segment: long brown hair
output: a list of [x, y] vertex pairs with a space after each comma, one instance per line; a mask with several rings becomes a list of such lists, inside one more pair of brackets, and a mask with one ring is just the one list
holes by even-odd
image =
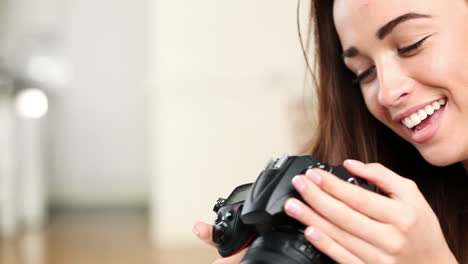
[[367, 109], [358, 85], [352, 84], [353, 74], [344, 64], [341, 57], [342, 49], [333, 21], [333, 7], [334, 1], [326, 0], [313, 0], [311, 7], [311, 27], [309, 38], [313, 37], [315, 44], [315, 65], [317, 70], [313, 78], [316, 82], [316, 95], [318, 100], [317, 127], [314, 139], [306, 152], [330, 164], [339, 164], [349, 157], [367, 162], [378, 162], [400, 174], [415, 181], [437, 215], [446, 239], [452, 251], [460, 263], [468, 264], [468, 216], [467, 209], [468, 177], [460, 163], [445, 167], [436, 167], [426, 162], [414, 147], [394, 133], [373, 117]]

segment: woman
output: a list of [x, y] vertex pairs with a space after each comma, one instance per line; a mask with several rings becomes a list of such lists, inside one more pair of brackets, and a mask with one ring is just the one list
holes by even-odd
[[[315, 28], [316, 56], [319, 68], [318, 96], [319, 100], [319, 123], [317, 137], [309, 153], [330, 164], [342, 163], [352, 173], [376, 185], [385, 195], [376, 194], [338, 180], [332, 175], [316, 169], [294, 178], [293, 184], [305, 201], [288, 200], [284, 207], [288, 214], [307, 225], [306, 238], [318, 249], [340, 263], [468, 263], [468, 211], [467, 207], [468, 171], [468, 57], [468, 3], [464, 0], [398, 0], [388, 1], [366, 0], [316, 0], [312, 6], [312, 11]], [[198, 222], [195, 227], [199, 237], [209, 242], [209, 226]], [[238, 263], [244, 254], [239, 254], [230, 258], [219, 260], [219, 263]]]

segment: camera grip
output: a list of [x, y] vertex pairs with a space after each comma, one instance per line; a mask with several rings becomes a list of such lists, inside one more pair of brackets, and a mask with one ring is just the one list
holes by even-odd
[[225, 206], [219, 209], [213, 228], [213, 240], [220, 255], [226, 257], [233, 255], [250, 245], [253, 240], [256, 236], [255, 232], [253, 232], [252, 228], [242, 223], [240, 217], [243, 205], [243, 203], [241, 202]]

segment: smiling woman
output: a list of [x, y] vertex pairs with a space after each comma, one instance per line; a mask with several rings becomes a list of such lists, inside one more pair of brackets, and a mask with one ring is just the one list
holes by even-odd
[[[286, 202], [284, 208], [287, 214], [307, 226], [305, 237], [318, 249], [339, 263], [397, 263], [401, 264], [430, 263], [468, 263], [468, 175], [468, 71], [468, 44], [468, 6], [465, 0], [405, 0], [385, 1], [363, 0], [314, 0], [311, 8], [317, 65], [318, 125], [314, 140], [306, 152], [329, 164], [343, 164], [351, 173], [372, 183], [380, 189], [381, 193], [376, 194], [342, 181], [322, 170], [314, 169], [293, 178], [293, 184], [304, 200], [291, 199]], [[197, 235], [210, 243], [209, 227], [198, 223]], [[243, 257], [239, 254], [218, 263], [236, 263]]]
[[[381, 173], [389, 182], [396, 183], [398, 178], [415, 182], [418, 188], [408, 194], [405, 208], [410, 202], [416, 208], [421, 208], [427, 201], [414, 202], [420, 191], [432, 208], [425, 212], [414, 209], [411, 213], [403, 209], [389, 211], [398, 218], [396, 222], [416, 218], [411, 226], [412, 232], [417, 232], [417, 226], [427, 226], [426, 230], [414, 235], [420, 239], [411, 240], [411, 235], [403, 235], [406, 244], [400, 249], [407, 257], [418, 254], [428, 257], [437, 252], [438, 256], [445, 256], [441, 261], [404, 258], [393, 254], [394, 263], [452, 263], [450, 255], [454, 254], [460, 263], [468, 263], [467, 194], [468, 182], [466, 172], [468, 157], [468, 99], [468, 74], [465, 70], [468, 66], [468, 61], [459, 54], [468, 54], [467, 40], [468, 7], [464, 0], [402, 1], [326, 1], [316, 0], [312, 8], [314, 21], [320, 84], [318, 84], [320, 125], [317, 139], [311, 147], [310, 152], [331, 163], [339, 163], [348, 158], [360, 159], [365, 162], [379, 162], [391, 170]], [[405, 201], [398, 194], [406, 185], [395, 184], [396, 189], [386, 193], [391, 197]], [[416, 242], [435, 251], [424, 252], [415, 247]], [[344, 246], [350, 257], [362, 256]], [[381, 240], [389, 238], [382, 232]], [[361, 259], [364, 263], [379, 263]], [[439, 225], [445, 236], [440, 236]], [[394, 172], [400, 175], [392, 180]], [[446, 250], [446, 240], [451, 251]], [[387, 252], [378, 246], [379, 252]], [[366, 251], [364, 246], [357, 251]], [[369, 243], [374, 247], [379, 243]], [[390, 221], [389, 225], [397, 229]], [[433, 211], [437, 217], [431, 215]]]

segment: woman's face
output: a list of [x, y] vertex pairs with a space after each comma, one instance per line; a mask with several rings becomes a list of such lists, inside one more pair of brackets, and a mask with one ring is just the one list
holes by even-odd
[[334, 21], [343, 49], [344, 64], [356, 74], [367, 107], [373, 115], [396, 133], [415, 146], [427, 161], [435, 165], [442, 166], [456, 162], [468, 160], [468, 8], [465, 0], [334, 0]]

